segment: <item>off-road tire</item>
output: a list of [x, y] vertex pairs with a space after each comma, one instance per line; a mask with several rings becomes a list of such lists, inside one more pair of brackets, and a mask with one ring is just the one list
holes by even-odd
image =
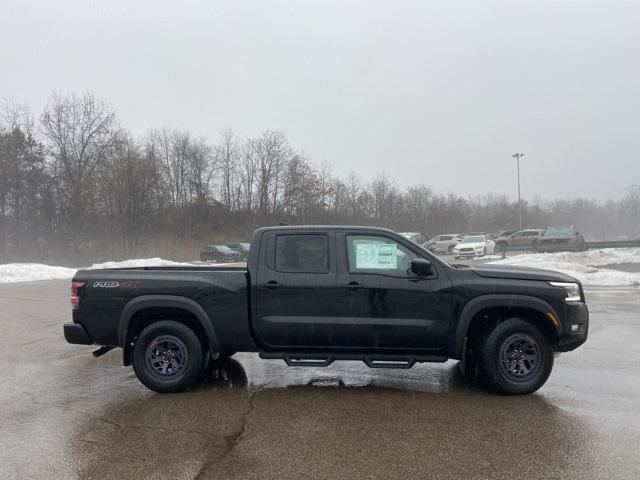
[[[545, 335], [535, 326], [523, 318], [510, 318], [483, 332], [475, 340], [473, 349], [478, 365], [479, 380], [500, 394], [511, 395], [528, 394], [534, 392], [544, 385], [550, 374], [554, 363], [554, 356], [551, 344]], [[531, 349], [537, 352], [535, 367], [531, 368], [529, 373], [518, 379], [513, 373], [507, 373], [508, 369], [504, 365], [505, 352], [512, 339], [520, 338], [531, 344]]]
[[219, 352], [218, 355], [218, 359], [216, 360], [225, 360], [230, 358], [238, 352], [232, 351], [227, 351], [225, 352]]
[[[173, 393], [182, 392], [195, 386], [200, 380], [204, 365], [204, 358], [203, 347], [197, 335], [186, 325], [173, 321], [158, 321], [146, 327], [140, 334], [135, 344], [132, 362], [134, 371], [139, 380], [148, 388], [159, 393]], [[155, 353], [152, 347], [153, 342], [157, 342], [160, 339], [166, 339], [174, 342], [185, 360], [178, 371], [173, 376], [160, 373], [151, 366], [153, 362], [149, 357]]]

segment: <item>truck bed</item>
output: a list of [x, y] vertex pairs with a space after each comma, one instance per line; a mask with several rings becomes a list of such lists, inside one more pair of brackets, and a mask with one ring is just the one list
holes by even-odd
[[122, 346], [126, 329], [123, 325], [124, 319], [133, 307], [140, 307], [137, 296], [156, 302], [153, 314], [161, 317], [165, 315], [171, 319], [171, 302], [176, 300], [191, 301], [204, 310], [215, 326], [220, 348], [238, 350], [254, 347], [249, 328], [249, 303], [248, 288], [249, 276], [246, 266], [216, 265], [187, 266], [132, 267], [92, 270], [79, 270], [74, 277], [74, 282], [82, 282], [79, 308], [74, 311], [74, 321], [83, 325], [93, 342], [101, 345]]

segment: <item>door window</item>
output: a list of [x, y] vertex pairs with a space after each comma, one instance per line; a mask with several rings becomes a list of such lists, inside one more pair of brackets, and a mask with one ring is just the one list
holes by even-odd
[[382, 236], [360, 235], [347, 235], [348, 267], [350, 273], [370, 273], [401, 277], [414, 276], [411, 272], [411, 260], [418, 256], [407, 248], [393, 240]]
[[278, 235], [276, 238], [275, 269], [280, 272], [289, 273], [329, 273], [329, 265], [328, 242], [326, 235], [310, 234], [290, 234], [288, 235]]

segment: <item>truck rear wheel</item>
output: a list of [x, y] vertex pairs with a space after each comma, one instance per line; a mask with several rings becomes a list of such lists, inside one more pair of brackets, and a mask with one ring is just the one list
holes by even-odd
[[200, 378], [204, 362], [203, 347], [196, 334], [188, 327], [178, 322], [172, 321], [159, 321], [148, 326], [141, 332], [135, 346], [133, 356], [133, 367], [136, 375], [143, 384], [150, 389], [160, 393], [182, 392], [196, 385]]
[[554, 363], [553, 350], [549, 341], [535, 326], [521, 318], [512, 318], [498, 324], [494, 329], [481, 336], [475, 350], [479, 353], [478, 365], [481, 378], [487, 382], [489, 386], [498, 392], [505, 395], [528, 394], [534, 392], [544, 385], [550, 374]]

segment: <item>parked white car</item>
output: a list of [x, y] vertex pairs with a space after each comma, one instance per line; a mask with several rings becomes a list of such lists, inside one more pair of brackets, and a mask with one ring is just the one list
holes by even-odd
[[493, 255], [495, 252], [495, 242], [487, 237], [486, 235], [473, 235], [471, 236], [467, 236], [462, 239], [462, 242], [454, 247], [453, 252], [456, 259], [463, 257], [479, 257], [489, 255]]
[[426, 248], [435, 253], [452, 253], [455, 246], [461, 243], [462, 237], [457, 234], [442, 234], [444, 235], [439, 235], [429, 240], [425, 245]]

